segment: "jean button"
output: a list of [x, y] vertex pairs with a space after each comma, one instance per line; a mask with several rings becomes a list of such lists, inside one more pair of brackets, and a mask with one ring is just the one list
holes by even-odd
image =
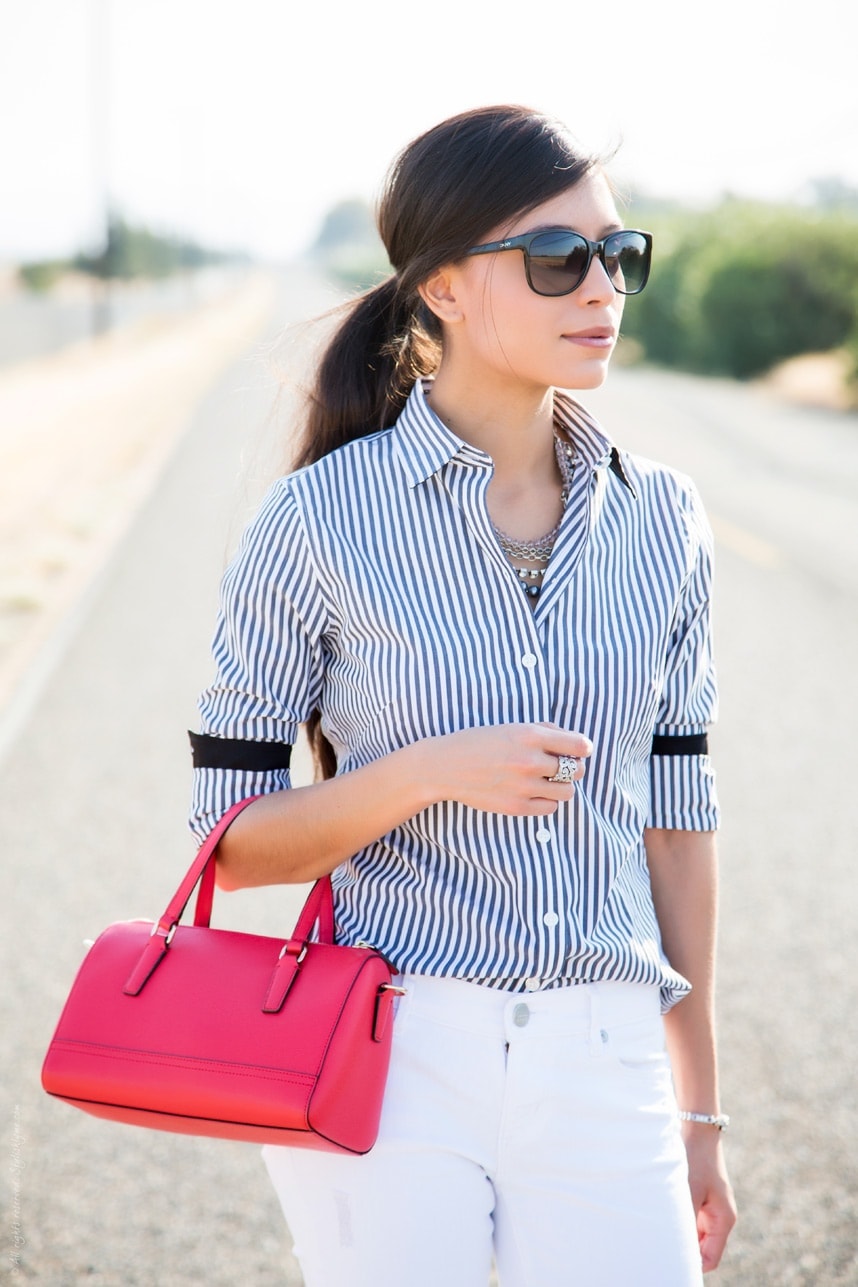
[[529, 1007], [523, 1003], [519, 1003], [514, 1007], [513, 1014], [513, 1023], [518, 1027], [523, 1028], [528, 1024], [530, 1015]]

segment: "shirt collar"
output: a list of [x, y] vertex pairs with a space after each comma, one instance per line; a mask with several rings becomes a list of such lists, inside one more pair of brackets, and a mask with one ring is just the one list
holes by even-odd
[[[395, 445], [410, 487], [414, 487], [425, 481], [457, 456], [476, 464], [487, 465], [491, 463], [487, 455], [462, 439], [448, 428], [429, 406], [423, 380], [417, 380], [393, 429]], [[567, 393], [555, 389], [554, 402], [555, 425], [570, 435], [578, 457], [591, 471], [606, 466], [615, 473], [634, 496], [634, 491], [625, 473], [619, 452], [593, 416]]]
[[554, 401], [554, 414], [556, 426], [566, 431], [574, 442], [578, 457], [592, 470], [607, 467], [617, 476], [634, 497], [636, 494], [624, 468], [620, 451], [605, 433], [595, 417], [567, 393], [560, 390], [555, 390]]
[[483, 453], [476, 450], [455, 434], [440, 420], [428, 404], [423, 380], [417, 380], [393, 429], [395, 444], [410, 487], [414, 487], [425, 481], [461, 452], [470, 452], [487, 461]]

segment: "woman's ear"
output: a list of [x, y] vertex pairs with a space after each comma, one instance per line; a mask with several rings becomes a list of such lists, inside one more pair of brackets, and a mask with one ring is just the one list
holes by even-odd
[[419, 294], [430, 311], [443, 323], [452, 323], [461, 321], [463, 314], [456, 287], [456, 273], [451, 267], [443, 267], [436, 270], [418, 288]]

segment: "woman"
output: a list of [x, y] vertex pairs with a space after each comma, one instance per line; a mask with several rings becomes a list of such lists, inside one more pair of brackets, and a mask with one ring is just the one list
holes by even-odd
[[[378, 220], [395, 274], [352, 305], [321, 361], [297, 471], [273, 486], [225, 578], [215, 646], [218, 678], [202, 697], [194, 825], [202, 836], [233, 800], [262, 792], [222, 841], [217, 871], [223, 888], [305, 881], [333, 871], [339, 942], [371, 941], [397, 966], [403, 986], [379, 1142], [365, 1158], [268, 1147], [266, 1159], [310, 1287], [485, 1287], [494, 1254], [502, 1287], [546, 1287], [574, 1281], [593, 1287], [687, 1287], [718, 1262], [735, 1215], [722, 1158], [712, 1008], [717, 803], [705, 743], [716, 700], [709, 637], [710, 535], [693, 485], [666, 468], [624, 455], [567, 392], [601, 385], [617, 338], [625, 297], [646, 285], [650, 237], [622, 229], [606, 176], [558, 123], [518, 106], [467, 111], [410, 144], [391, 169]], [[328, 776], [311, 786], [289, 789], [288, 748], [308, 721]]]

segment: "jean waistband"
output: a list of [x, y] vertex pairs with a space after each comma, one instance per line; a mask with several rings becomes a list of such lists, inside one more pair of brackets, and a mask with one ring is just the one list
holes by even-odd
[[589, 1034], [595, 1024], [608, 1029], [661, 1016], [659, 987], [646, 984], [617, 982], [594, 982], [540, 992], [514, 993], [456, 979], [404, 973], [395, 977], [394, 982], [406, 990], [400, 1007], [410, 1014], [452, 1027], [491, 1036], [525, 1016], [545, 1035]]

